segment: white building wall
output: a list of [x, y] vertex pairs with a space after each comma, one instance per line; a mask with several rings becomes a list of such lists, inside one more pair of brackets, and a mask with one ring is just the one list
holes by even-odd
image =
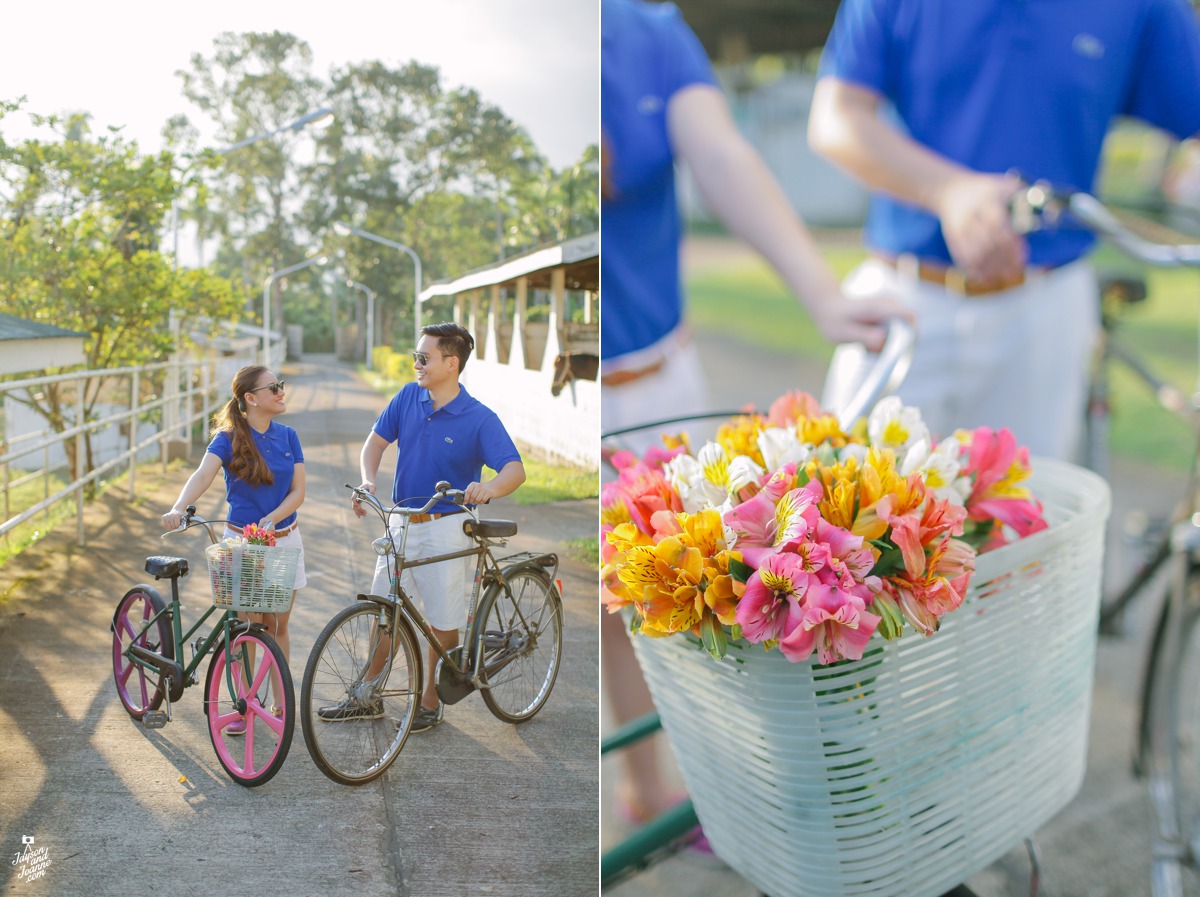
[[553, 458], [579, 465], [598, 469], [600, 460], [599, 447], [600, 391], [598, 382], [575, 380], [568, 384], [557, 397], [552, 395], [553, 361], [552, 356], [542, 370], [528, 370], [477, 358], [470, 359], [461, 379], [470, 394], [496, 412], [514, 440], [542, 449]]

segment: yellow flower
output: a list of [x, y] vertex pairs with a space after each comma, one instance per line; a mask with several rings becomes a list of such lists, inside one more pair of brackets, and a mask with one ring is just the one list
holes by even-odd
[[758, 445], [758, 437], [764, 428], [763, 419], [757, 415], [748, 415], [735, 418], [729, 423], [722, 425], [718, 431], [716, 440], [725, 450], [728, 457], [747, 456], [760, 466], [764, 466], [764, 460]]
[[708, 584], [703, 594], [704, 602], [722, 625], [731, 626], [736, 623], [736, 612], [738, 601], [745, 590], [745, 584], [738, 581], [729, 573], [729, 561], [731, 557], [737, 560], [742, 560], [741, 552], [733, 551], [721, 551], [705, 566], [705, 578]]
[[800, 417], [796, 423], [796, 431], [801, 442], [815, 445], [819, 445], [826, 442], [835, 447], [840, 447], [846, 445], [850, 438], [840, 426], [836, 417], [832, 415], [821, 415], [812, 417]]
[[638, 546], [631, 549], [618, 573], [619, 580], [624, 584], [643, 619], [642, 631], [648, 634], [686, 631], [698, 624], [701, 616], [700, 586], [704, 570], [703, 559], [699, 550], [687, 545], [676, 536], [669, 536], [653, 546]]

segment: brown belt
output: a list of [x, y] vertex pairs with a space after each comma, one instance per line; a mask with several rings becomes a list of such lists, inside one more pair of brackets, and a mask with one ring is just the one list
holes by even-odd
[[441, 518], [449, 515], [444, 513], [436, 513], [432, 514], [428, 513], [416, 513], [408, 515], [409, 523], [422, 523]]
[[662, 370], [666, 362], [665, 356], [644, 367], [617, 371], [601, 376], [601, 385], [611, 387], [627, 385], [657, 373]]
[[[297, 529], [298, 525], [298, 520], [286, 528], [273, 530], [275, 536], [278, 538], [286, 535]], [[231, 524], [226, 524], [230, 529], [239, 533], [243, 533], [244, 528]]]
[[915, 260], [911, 257], [893, 258], [875, 254], [875, 258], [902, 274], [911, 275], [915, 273], [916, 277], [923, 281], [941, 286], [952, 292], [969, 297], [984, 296], [1006, 291], [1023, 285], [1027, 279], [1024, 269], [1012, 278], [984, 283], [967, 280], [965, 273], [956, 268], [921, 260]]

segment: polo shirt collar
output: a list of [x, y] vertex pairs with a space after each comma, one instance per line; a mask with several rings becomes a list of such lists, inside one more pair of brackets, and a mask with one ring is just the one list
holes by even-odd
[[[473, 400], [461, 382], [459, 384], [459, 393], [455, 398], [438, 410], [457, 415], [465, 411]], [[421, 388], [421, 402], [432, 405], [432, 397], [430, 391], [425, 388]]]

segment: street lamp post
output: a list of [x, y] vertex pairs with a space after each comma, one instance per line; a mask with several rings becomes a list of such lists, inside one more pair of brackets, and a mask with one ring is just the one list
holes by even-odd
[[[308, 126], [323, 127], [332, 122], [334, 114], [330, 108], [323, 107], [289, 123], [269, 131], [254, 135], [224, 148], [205, 150], [180, 172], [180, 181], [200, 161], [222, 156], [233, 151], [269, 138], [285, 131], [297, 132]], [[178, 271], [179, 224], [178, 195], [174, 195], [172, 199], [171, 215], [172, 219], [172, 237], [174, 268]]]
[[422, 288], [422, 267], [420, 259], [412, 248], [404, 244], [385, 238], [373, 233], [354, 227], [343, 222], [334, 222], [333, 227], [334, 231], [340, 235], [353, 235], [380, 243], [405, 252], [413, 261], [415, 268], [414, 315], [414, 350], [419, 341], [421, 333], [420, 295]]
[[348, 286], [363, 291], [366, 295], [367, 303], [366, 366], [368, 370], [373, 369], [374, 325], [374, 309], [376, 294], [370, 287], [347, 277], [344, 282]]
[[263, 297], [263, 350], [264, 364], [271, 365], [270, 351], [270, 334], [271, 306], [270, 297], [272, 284], [280, 278], [313, 265], [325, 265], [329, 259], [324, 255], [318, 255], [272, 273], [266, 278]]

